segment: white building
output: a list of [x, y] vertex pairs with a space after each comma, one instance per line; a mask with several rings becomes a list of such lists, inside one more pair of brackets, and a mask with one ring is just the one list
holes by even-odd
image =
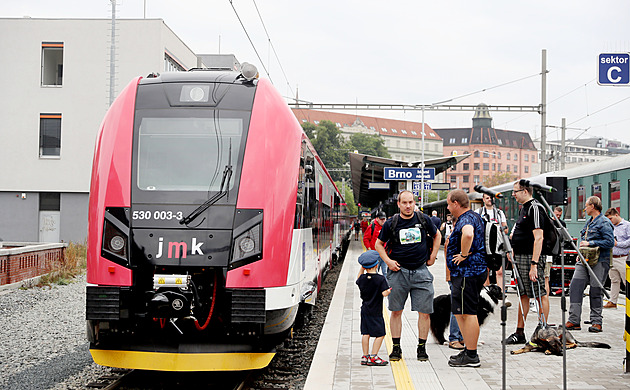
[[[111, 19], [0, 19], [0, 50], [6, 58], [4, 71], [0, 73], [0, 84], [3, 88], [0, 101], [4, 125], [0, 129], [0, 240], [57, 242], [62, 241], [83, 242], [87, 236], [87, 211], [91, 170], [95, 139], [101, 121], [109, 105]], [[115, 65], [116, 79], [114, 90], [116, 95], [136, 76], [146, 77], [149, 73], [188, 69], [202, 65], [195, 54], [169, 28], [161, 19], [143, 19], [139, 20], [117, 20]]]
[[[547, 157], [547, 171], [553, 171], [575, 167], [583, 164], [607, 159], [613, 156], [607, 148], [603, 147], [579, 145], [571, 139], [565, 142], [565, 156], [563, 165], [561, 154], [562, 146], [560, 141], [547, 141], [546, 153]], [[538, 140], [538, 145], [541, 143]]]

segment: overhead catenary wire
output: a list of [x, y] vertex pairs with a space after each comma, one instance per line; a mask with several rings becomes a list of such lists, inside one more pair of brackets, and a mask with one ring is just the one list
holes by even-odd
[[295, 95], [287, 77], [281, 62], [273, 44], [267, 29], [260, 12], [255, 0], [253, 0], [253, 3], [255, 7], [264, 30], [268, 40], [268, 42], [272, 50], [280, 68], [289, 89], [291, 93], [291, 95]]
[[236, 16], [240, 23], [254, 51], [260, 62], [260, 63], [268, 77], [271, 82], [273, 83], [272, 79], [269, 73], [252, 40], [244, 25], [244, 24], [239, 15], [233, 4], [233, 0], [229, 0], [230, 4], [232, 7], [234, 11]]

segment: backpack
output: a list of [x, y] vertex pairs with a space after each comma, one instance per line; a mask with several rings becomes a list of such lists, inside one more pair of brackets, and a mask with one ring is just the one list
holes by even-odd
[[[419, 219], [422, 226], [422, 232], [427, 240], [428, 250], [429, 254], [432, 253], [433, 247], [433, 237], [429, 233], [427, 226], [427, 222], [425, 218], [420, 211], [414, 211], [415, 216]], [[396, 239], [398, 236], [398, 232], [396, 231], [396, 227], [398, 223], [400, 218], [400, 214], [396, 214], [391, 217], [391, 225], [392, 239]], [[388, 251], [388, 255], [391, 251], [391, 245]], [[387, 241], [389, 242], [391, 239]]]
[[560, 243], [559, 237], [560, 235], [554, 221], [545, 210], [543, 213], [545, 221], [543, 229], [543, 245], [541, 255], [557, 256], [561, 254], [562, 249]]
[[[504, 242], [504, 236], [501, 230], [502, 226], [496, 221], [491, 219], [485, 207], [482, 207], [482, 213], [484, 210], [486, 215], [479, 213], [484, 223], [484, 240], [486, 251], [486, 260], [488, 268], [494, 271], [496, 271], [500, 269], [502, 265], [502, 259], [506, 252]], [[496, 210], [498, 214], [501, 211], [497, 209]]]

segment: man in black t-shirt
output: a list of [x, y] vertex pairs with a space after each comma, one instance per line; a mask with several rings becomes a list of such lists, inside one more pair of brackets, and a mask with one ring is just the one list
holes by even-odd
[[[426, 341], [430, 325], [429, 314], [433, 312], [433, 277], [427, 267], [434, 264], [440, 245], [441, 235], [428, 216], [420, 212], [414, 212], [415, 204], [413, 194], [409, 191], [402, 191], [398, 197], [398, 205], [400, 213], [387, 220], [384, 224], [375, 245], [377, 251], [388, 267], [387, 280], [392, 290], [388, 298], [388, 307], [391, 312], [390, 321], [390, 327], [393, 344], [393, 350], [389, 357], [392, 362], [402, 359], [402, 351], [400, 345], [400, 340], [402, 329], [402, 313], [407, 297], [411, 295], [412, 310], [417, 311], [419, 316], [418, 325], [419, 342], [417, 349], [417, 359], [423, 361], [429, 360], [426, 351]], [[431, 239], [433, 244], [428, 245]]]
[[533, 188], [516, 182], [513, 187], [512, 195], [518, 203], [523, 204], [511, 238], [511, 242], [514, 252], [514, 261], [519, 277], [517, 281], [521, 304], [518, 311], [516, 332], [505, 340], [506, 344], [518, 344], [526, 342], [524, 331], [525, 322], [529, 309], [529, 299], [533, 297], [542, 308], [542, 314], [547, 321], [549, 310], [549, 300], [545, 290], [544, 281], [545, 257], [542, 253], [544, 234], [545, 215], [546, 211], [542, 204], [533, 198]]

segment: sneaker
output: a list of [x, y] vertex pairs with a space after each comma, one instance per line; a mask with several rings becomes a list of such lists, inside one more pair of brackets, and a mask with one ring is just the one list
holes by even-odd
[[426, 344], [424, 345], [418, 345], [417, 350], [417, 360], [420, 361], [425, 361], [429, 360], [429, 358], [426, 352]]
[[599, 333], [602, 332], [602, 325], [600, 324], [594, 324], [588, 328], [589, 332], [595, 333]]
[[605, 308], [615, 308], [615, 309], [617, 308], [617, 304], [610, 301], [609, 301], [602, 307]]
[[402, 350], [400, 346], [401, 345], [394, 345], [392, 351], [389, 356], [390, 361], [397, 361], [401, 359], [402, 357]]
[[449, 360], [455, 360], [459, 359], [461, 355], [465, 355], [466, 354], [466, 350], [465, 349], [455, 355], [450, 356]]
[[525, 334], [520, 334], [514, 333], [505, 339], [505, 344], [511, 345], [512, 344], [522, 344], [526, 343], [526, 339], [524, 335]]
[[463, 343], [462, 345], [462, 342], [458, 340], [454, 340], [454, 341], [449, 342], [449, 348], [457, 350], [463, 350], [465, 347]]
[[369, 366], [384, 366], [388, 364], [388, 361], [386, 361], [377, 356], [373, 356], [375, 357], [369, 357], [369, 361], [368, 359], [367, 364]]
[[478, 355], [473, 358], [469, 357], [466, 353], [457, 356], [457, 358], [449, 360], [448, 364], [452, 367], [480, 367], [480, 360]]
[[361, 365], [367, 365], [368, 362], [370, 358], [368, 355], [363, 355], [361, 358]]
[[581, 326], [579, 324], [575, 324], [570, 322], [567, 322], [565, 325], [565, 329], [570, 330], [581, 330]]

